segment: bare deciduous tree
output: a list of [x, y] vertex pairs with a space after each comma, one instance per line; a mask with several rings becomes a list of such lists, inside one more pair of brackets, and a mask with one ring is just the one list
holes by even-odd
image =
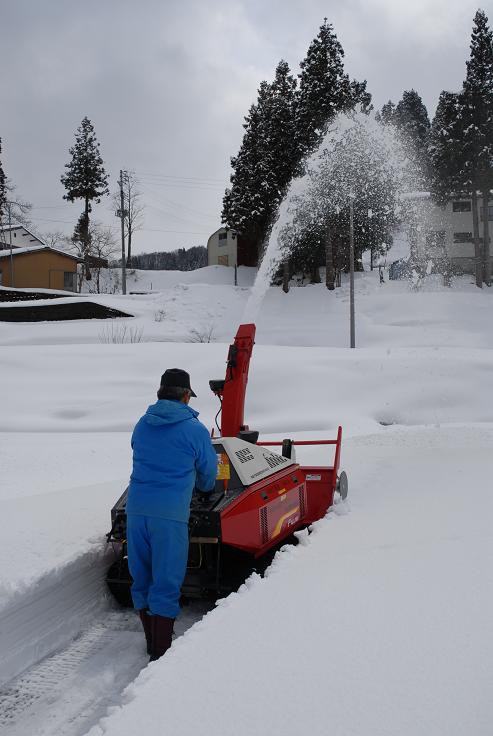
[[58, 230], [54, 231], [48, 231], [42, 234], [42, 239], [47, 246], [64, 250], [67, 250], [67, 238], [66, 234], [61, 231]]
[[5, 182], [5, 190], [6, 196], [3, 208], [0, 212], [0, 225], [8, 228], [9, 222], [13, 225], [17, 224], [29, 228], [32, 226], [28, 214], [32, 207], [32, 204], [20, 198], [16, 191], [16, 186], [7, 178]]
[[[124, 219], [127, 242], [127, 254], [126, 267], [132, 267], [132, 241], [134, 233], [142, 228], [144, 221], [143, 217], [144, 207], [141, 198], [142, 195], [139, 189], [139, 181], [134, 171], [127, 171], [123, 173], [123, 194], [125, 215]], [[112, 201], [116, 210], [120, 210], [121, 206], [121, 200], [120, 189], [112, 195]]]
[[[87, 252], [87, 240], [80, 238], [63, 236], [63, 242], [59, 242], [59, 247], [62, 246], [67, 250], [83, 260], [86, 265], [90, 264], [91, 270], [95, 277], [95, 293], [101, 293], [101, 287], [102, 283], [101, 278], [103, 269], [107, 268], [107, 262], [117, 254], [119, 246], [115, 235], [110, 227], [105, 226], [98, 222], [90, 222], [89, 227], [89, 252]], [[78, 271], [78, 291], [81, 291], [83, 279], [83, 270]]]

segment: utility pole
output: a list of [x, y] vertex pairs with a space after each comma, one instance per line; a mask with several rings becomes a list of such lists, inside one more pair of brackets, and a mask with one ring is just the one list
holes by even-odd
[[14, 267], [13, 263], [12, 242], [12, 233], [11, 210], [11, 202], [7, 202], [8, 206], [9, 235], [10, 255], [10, 284], [11, 288], [14, 288]]
[[350, 307], [350, 347], [355, 349], [355, 310], [354, 287], [354, 194], [349, 194], [350, 228], [349, 234], [350, 238]]
[[125, 213], [124, 202], [123, 179], [123, 171], [120, 169], [120, 209], [117, 215], [119, 214], [121, 222], [121, 236], [122, 258], [122, 262], [121, 266], [122, 272], [121, 276], [122, 280], [122, 294], [126, 295], [126, 263], [125, 240]]

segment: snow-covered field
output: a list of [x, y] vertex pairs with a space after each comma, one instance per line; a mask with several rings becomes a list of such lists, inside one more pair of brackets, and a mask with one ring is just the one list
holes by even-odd
[[[431, 276], [418, 293], [400, 281], [379, 285], [377, 272], [356, 275], [357, 350], [348, 350], [348, 284], [330, 295], [323, 286], [269, 290], [260, 315], [247, 399], [247, 420], [265, 438], [334, 436], [338, 423], [344, 428], [342, 463], [350, 478], [350, 495], [294, 547], [279, 554], [265, 579], [254, 578], [184, 633], [164, 659], [138, 672], [147, 663], [136, 618], [113, 609], [102, 583], [108, 559], [104, 543], [111, 508], [128, 478], [131, 460], [129, 438], [134, 423], [152, 400], [163, 369], [179, 365], [190, 370], [202, 420], [211, 427], [217, 407], [207, 380], [223, 377], [227, 346], [240, 323], [254, 275], [251, 269], [239, 269], [239, 287], [232, 286], [232, 270], [217, 266], [190, 273], [140, 272], [128, 290], [151, 293], [89, 298], [136, 315], [131, 320], [0, 324], [1, 409], [0, 433], [0, 724], [7, 734], [84, 735], [125, 736], [143, 731], [148, 735], [338, 734], [487, 735], [493, 722], [492, 554], [493, 400], [493, 293], [475, 288], [466, 276], [446, 290]], [[140, 335], [141, 342], [117, 344], [123, 323]], [[178, 631], [183, 632], [204, 610], [186, 611]], [[298, 458], [324, 462], [323, 450], [312, 448]]]

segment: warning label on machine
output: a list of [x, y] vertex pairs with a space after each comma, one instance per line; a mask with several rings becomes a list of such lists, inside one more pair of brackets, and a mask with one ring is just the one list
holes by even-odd
[[220, 453], [218, 456], [217, 480], [230, 480], [231, 476], [231, 471], [230, 466], [229, 459], [226, 453]]

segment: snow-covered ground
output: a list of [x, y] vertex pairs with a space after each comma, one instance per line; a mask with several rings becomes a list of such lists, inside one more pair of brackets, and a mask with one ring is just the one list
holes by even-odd
[[[179, 638], [164, 659], [144, 669], [120, 698], [120, 693], [146, 663], [136, 617], [116, 611], [105, 595], [102, 582], [108, 559], [103, 536], [109, 528], [109, 510], [127, 482], [131, 461], [129, 438], [132, 426], [154, 397], [159, 377], [167, 366], [189, 368], [202, 420], [211, 427], [217, 406], [207, 380], [223, 376], [227, 346], [239, 325], [253, 279], [252, 269], [239, 269], [239, 287], [232, 286], [232, 270], [217, 266], [190, 273], [141, 272], [128, 289], [149, 294], [87, 297], [135, 315], [127, 321], [90, 320], [65, 323], [0, 323], [0, 362], [3, 389], [0, 406], [0, 685], [0, 724], [8, 734], [83, 735], [94, 723], [91, 736], [136, 734], [265, 734], [490, 734], [493, 721], [492, 559], [493, 393], [493, 294], [476, 289], [465, 276], [447, 290], [431, 277], [417, 293], [401, 282], [378, 283], [378, 272], [356, 275], [357, 350], [348, 350], [348, 284], [330, 294], [323, 286], [269, 290], [260, 315], [247, 399], [247, 421], [265, 437], [331, 437], [340, 423], [344, 429], [342, 464], [350, 478], [350, 500], [335, 507], [298, 546], [281, 552], [264, 580], [254, 578]], [[118, 344], [119, 326], [125, 322], [142, 332], [140, 343]], [[324, 462], [323, 450], [311, 448], [299, 459]], [[186, 611], [179, 632], [204, 613]]]

